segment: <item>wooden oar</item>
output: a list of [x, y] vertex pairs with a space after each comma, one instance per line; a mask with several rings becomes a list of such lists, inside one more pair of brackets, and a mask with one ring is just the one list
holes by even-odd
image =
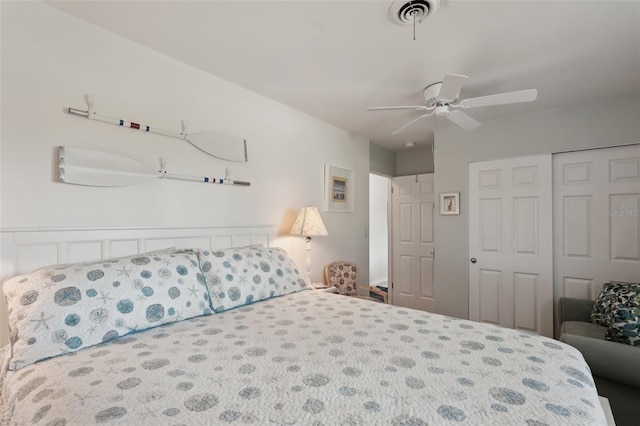
[[205, 132], [188, 134], [172, 132], [141, 124], [121, 119], [118, 119], [100, 115], [91, 110], [87, 111], [72, 108], [68, 108], [69, 114], [86, 117], [90, 119], [128, 128], [183, 140], [207, 154], [225, 160], [239, 162], [248, 162], [247, 153], [246, 140], [242, 138], [227, 135], [213, 132]]
[[155, 170], [135, 160], [117, 154], [83, 148], [60, 146], [58, 150], [59, 159], [58, 176], [61, 182], [81, 185], [107, 187], [132, 185], [145, 182], [154, 179], [168, 179], [228, 185], [250, 186], [250, 182], [238, 181], [226, 178], [217, 178], [170, 174], [163, 170]]

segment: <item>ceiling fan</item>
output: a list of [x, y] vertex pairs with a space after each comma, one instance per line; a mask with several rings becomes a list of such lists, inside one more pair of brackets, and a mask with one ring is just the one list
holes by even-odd
[[395, 134], [423, 119], [433, 115], [446, 117], [460, 127], [468, 131], [473, 130], [481, 126], [479, 122], [460, 110], [464, 109], [535, 101], [537, 97], [537, 89], [530, 89], [459, 100], [458, 98], [461, 88], [468, 77], [462, 75], [450, 74], [445, 76], [442, 82], [433, 83], [424, 89], [425, 105], [417, 106], [398, 106], [376, 107], [367, 108], [367, 111], [378, 110], [396, 110], [409, 109], [427, 112], [391, 133]]

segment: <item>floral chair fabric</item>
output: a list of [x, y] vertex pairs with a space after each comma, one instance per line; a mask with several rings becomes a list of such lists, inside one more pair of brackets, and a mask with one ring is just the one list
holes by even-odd
[[[325, 281], [328, 286], [332, 286], [336, 288], [337, 293], [349, 296], [354, 296], [379, 302], [387, 303], [387, 294], [383, 291], [376, 288], [358, 284], [358, 266], [353, 263], [345, 261], [335, 261], [327, 265], [324, 268]], [[361, 296], [357, 290], [363, 290], [368, 296]], [[370, 296], [375, 295], [374, 298]]]

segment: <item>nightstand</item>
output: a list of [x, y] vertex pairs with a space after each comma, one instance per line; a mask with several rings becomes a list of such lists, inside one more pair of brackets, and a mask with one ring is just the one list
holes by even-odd
[[337, 291], [336, 290], [335, 286], [328, 286], [323, 283], [311, 283], [311, 286], [313, 290], [331, 293], [335, 293]]

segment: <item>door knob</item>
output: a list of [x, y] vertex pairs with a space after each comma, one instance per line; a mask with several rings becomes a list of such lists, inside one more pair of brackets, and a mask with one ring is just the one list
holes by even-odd
[[477, 259], [476, 258], [472, 258], [470, 259], [471, 263], [475, 264], [477, 261]]

